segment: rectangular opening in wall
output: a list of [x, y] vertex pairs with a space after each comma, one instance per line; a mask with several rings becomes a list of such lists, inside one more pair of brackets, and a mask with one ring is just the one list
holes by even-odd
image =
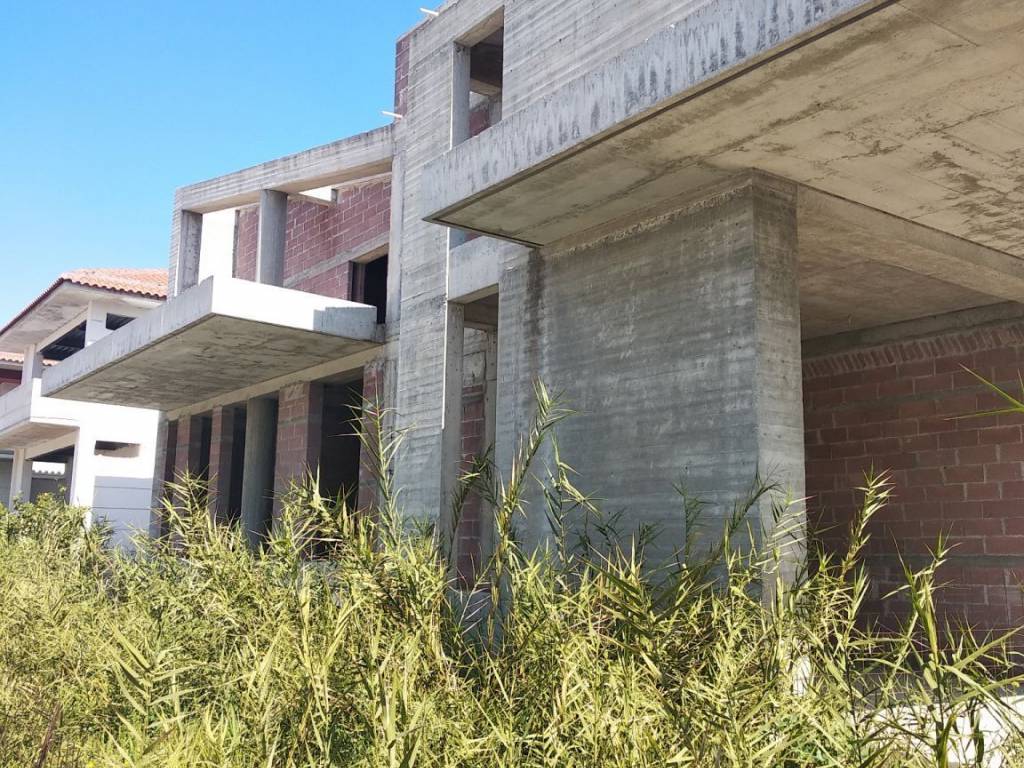
[[[498, 294], [494, 293], [464, 305], [463, 374], [460, 415], [461, 463], [462, 471], [471, 471], [476, 462], [488, 456], [493, 460], [495, 435], [497, 362]], [[468, 494], [464, 500], [456, 535], [457, 570], [462, 584], [473, 584], [489, 551], [492, 513], [481, 494], [475, 491]]]
[[70, 490], [76, 447], [72, 445], [42, 454], [31, 456], [32, 470], [32, 476], [28, 495], [30, 500], [34, 502], [43, 494], [48, 494], [56, 498], [62, 498], [66, 501], [70, 501]]
[[386, 254], [367, 262], [353, 262], [351, 274], [351, 287], [350, 294], [351, 300], [377, 307], [377, 324], [383, 324], [386, 320], [387, 289], [388, 267], [388, 255]]
[[502, 110], [504, 22], [503, 10], [500, 10], [456, 41], [453, 58], [451, 143], [453, 147], [502, 120]]
[[138, 457], [140, 453], [140, 444], [109, 441], [96, 441], [94, 448], [94, 455], [118, 458], [131, 458]]
[[231, 440], [232, 448], [230, 464], [229, 482], [226, 490], [228, 497], [226, 508], [227, 516], [227, 522], [232, 524], [237, 522], [241, 515], [245, 442], [246, 410], [244, 406], [237, 406], [232, 423], [232, 431]]
[[45, 360], [61, 361], [68, 358], [85, 347], [86, 331], [86, 323], [82, 322], [42, 349], [41, 354]]
[[325, 383], [323, 394], [323, 410], [321, 442], [320, 471], [321, 493], [330, 497], [344, 496], [350, 507], [355, 507], [358, 501], [361, 444], [358, 435], [358, 421], [363, 394], [362, 377], [352, 381]]
[[470, 89], [469, 122], [468, 134], [471, 138], [501, 120], [503, 73], [503, 42], [504, 32], [503, 27], [494, 31], [483, 40], [470, 48], [470, 72], [469, 79]]

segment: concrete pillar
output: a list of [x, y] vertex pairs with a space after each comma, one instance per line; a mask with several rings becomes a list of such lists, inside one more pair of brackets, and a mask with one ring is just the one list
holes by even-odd
[[[374, 407], [384, 408], [384, 376], [385, 360], [379, 360], [365, 366], [363, 370], [363, 401]], [[372, 456], [368, 455], [364, 446], [360, 451], [359, 492], [357, 503], [360, 509], [368, 508], [378, 501], [376, 480], [371, 469]], [[372, 435], [373, 426], [364, 420], [363, 429], [368, 435]]]
[[15, 448], [14, 452], [11, 477], [10, 494], [9, 498], [12, 506], [18, 498], [25, 501], [31, 500], [32, 466], [32, 461], [27, 456], [24, 448]]
[[157, 429], [153, 470], [153, 481], [151, 495], [151, 511], [149, 525], [149, 535], [154, 538], [160, 537], [164, 531], [164, 524], [163, 505], [166, 494], [166, 484], [172, 479], [177, 439], [177, 422], [170, 421], [161, 414], [158, 424]]
[[470, 90], [471, 56], [469, 47], [456, 43], [452, 47], [451, 143], [452, 148], [456, 146], [469, 138], [470, 126]]
[[43, 357], [41, 352], [37, 346], [33, 344], [28, 346], [25, 350], [21, 378], [23, 385], [41, 377], [43, 370]]
[[89, 346], [104, 336], [111, 332], [106, 326], [106, 309], [103, 305], [96, 302], [90, 302], [87, 311], [84, 346]]
[[180, 293], [197, 284], [199, 275], [203, 217], [201, 213], [175, 208], [172, 224], [172, 258], [174, 265], [172, 287], [173, 295]]
[[317, 382], [298, 382], [281, 389], [278, 399], [274, 499], [275, 519], [280, 512], [280, 500], [289, 490], [293, 483], [301, 484], [309, 473], [318, 473], [321, 454], [323, 406], [323, 385]]
[[278, 286], [283, 286], [287, 215], [287, 193], [274, 190], [262, 190], [260, 194], [256, 267], [256, 282]]
[[462, 304], [448, 303], [447, 308], [444, 355], [444, 384], [441, 441], [441, 493], [438, 529], [441, 544], [446, 547], [454, 541], [452, 506], [456, 494], [462, 461], [462, 418], [465, 333], [465, 308]]
[[211, 510], [217, 521], [226, 522], [231, 518], [230, 498], [231, 472], [236, 453], [242, 447], [235, 445], [234, 438], [237, 420], [240, 416], [238, 411], [234, 406], [219, 407], [212, 410], [209, 480], [209, 492], [211, 500]]
[[274, 466], [276, 447], [277, 404], [275, 400], [266, 398], [255, 398], [248, 401], [246, 412], [246, 437], [243, 464], [243, 481], [241, 519], [243, 529], [252, 547], [258, 546], [262, 538], [270, 530], [274, 481]]
[[[499, 313], [498, 462], [507, 479], [517, 439], [525, 433], [533, 413], [532, 383], [539, 378], [575, 413], [557, 427], [562, 458], [577, 471], [576, 482], [609, 512], [624, 511], [616, 526], [627, 542], [641, 528], [653, 533], [645, 554], [649, 563], [665, 562], [683, 546], [687, 534], [675, 483], [703, 502], [697, 547], [717, 541], [734, 504], [744, 499], [758, 472], [787, 489], [792, 498], [802, 498], [804, 485], [803, 423], [795, 187], [759, 177], [746, 177], [625, 237], [613, 236], [563, 254], [530, 253], [524, 263], [502, 273]], [[525, 545], [548, 543], [552, 532], [537, 497], [519, 528]], [[764, 503], [752, 512], [753, 528], [771, 528], [770, 508]], [[800, 532], [802, 512], [795, 507], [790, 521]]]
[[71, 504], [71, 485], [74, 474], [75, 458], [74, 453], [65, 461], [64, 480], [64, 489], [65, 491], [64, 498], [67, 503]]
[[83, 427], [79, 429], [75, 444], [72, 474], [69, 483], [69, 498], [72, 505], [86, 508], [85, 522], [87, 526], [91, 524], [96, 481], [95, 435], [88, 429]]

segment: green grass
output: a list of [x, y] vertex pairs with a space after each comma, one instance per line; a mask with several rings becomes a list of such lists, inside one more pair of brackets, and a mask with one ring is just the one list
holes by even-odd
[[[622, 547], [551, 447], [553, 463], [542, 471], [531, 464], [566, 415], [539, 387], [537, 417], [509, 477], [500, 482], [485, 463], [465, 480], [494, 504], [497, 547], [472, 602], [453, 587], [450, 564], [435, 542], [450, 535], [404, 526], [388, 469], [400, 442], [383, 431], [379, 412], [367, 414], [379, 505], [359, 515], [306, 489], [295, 489], [274, 535], [258, 554], [249, 550], [238, 531], [212, 525], [198, 501], [167, 509], [170, 536], [142, 543], [131, 559], [102, 547], [102, 532], [82, 530], [80, 512], [48, 499], [0, 513], [0, 766], [387, 766], [542, 766], [556, 768], [612, 766], [947, 766], [958, 753], [967, 765], [1020, 765], [1020, 720], [999, 698], [1019, 685], [1009, 637], [987, 638], [938, 623], [934, 572], [946, 553], [940, 541], [930, 567], [906, 573], [905, 595], [913, 608], [903, 632], [877, 635], [856, 620], [869, 583], [859, 560], [867, 522], [888, 498], [884, 477], [865, 480], [863, 512], [852, 527], [849, 553], [825, 558], [812, 575], [801, 568], [792, 587], [776, 586], [778, 535], [757, 546], [746, 522], [750, 506], [771, 496], [783, 521], [788, 507], [772, 487], [760, 485], [738, 507], [721, 541], [709, 548], [695, 540], [679, 542], [686, 566], [645, 571], [640, 540]], [[514, 535], [529, 484], [540, 481], [545, 510], [559, 534], [548, 552], [523, 551]], [[563, 522], [591, 519], [593, 534], [579, 540]], [[1003, 736], [980, 726], [982, 713], [998, 721]], [[680, 504], [695, 530], [699, 504]], [[200, 499], [202, 490], [189, 483], [181, 495]]]

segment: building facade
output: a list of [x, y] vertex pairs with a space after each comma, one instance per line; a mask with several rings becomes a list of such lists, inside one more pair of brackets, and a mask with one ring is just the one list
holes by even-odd
[[[709, 536], [761, 471], [807, 504], [791, 511], [813, 541], [837, 548], [867, 468], [891, 470], [895, 500], [873, 523], [869, 563], [876, 578], [872, 612], [899, 611], [899, 603], [880, 601], [898, 565], [897, 549], [918, 562], [943, 531], [958, 543], [943, 573], [945, 610], [987, 629], [1016, 625], [1024, 615], [1024, 436], [1018, 415], [970, 416], [997, 403], [967, 368], [1000, 384], [1016, 383], [1024, 334], [1024, 6], [1008, 0], [568, 0], [455, 0], [397, 41], [394, 124], [177, 190], [172, 218], [169, 302], [43, 375], [43, 394], [161, 410], [158, 480], [188, 469], [211, 480], [219, 513], [258, 535], [272, 524], [275, 499], [309, 468], [319, 466], [326, 491], [360, 495], [359, 450], [346, 415], [358, 399], [378, 394], [406, 435], [395, 475], [406, 513], [446, 525], [460, 467], [489, 447], [505, 475], [532, 414], [534, 381], [542, 380], [578, 412], [560, 431], [562, 455], [607, 510], [625, 510], [623, 521], [660, 530], [648, 556], [670, 558], [686, 532], [675, 485], [704, 500]], [[488, 514], [477, 505], [460, 522], [456, 538], [461, 572], [468, 575], [488, 550]], [[205, 270], [204, 221], [228, 210], [236, 219], [230, 270]], [[546, 515], [534, 504], [519, 531], [528, 544], [550, 537]]]
[[110, 528], [112, 544], [128, 548], [132, 536], [147, 531], [151, 509], [151, 492], [159, 412], [120, 405], [51, 398], [42, 393], [42, 375], [69, 363], [78, 354], [114, 331], [131, 325], [137, 317], [162, 304], [166, 296], [166, 270], [135, 269], [83, 269], [65, 273], [0, 330], [0, 462], [0, 475], [7, 479], [3, 502], [35, 500], [41, 493], [63, 494], [70, 503], [87, 509], [87, 524], [102, 521]]

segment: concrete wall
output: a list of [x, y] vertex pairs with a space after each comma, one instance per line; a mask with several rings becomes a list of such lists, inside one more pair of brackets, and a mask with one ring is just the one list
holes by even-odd
[[938, 580], [949, 583], [940, 592], [940, 609], [951, 618], [963, 619], [983, 629], [1008, 629], [1024, 621], [1024, 565], [1020, 559], [1024, 548], [1024, 416], [1014, 414], [971, 417], [973, 413], [1003, 407], [998, 398], [961, 365], [1019, 394], [1019, 372], [1024, 362], [1024, 318], [1018, 308], [1008, 318], [994, 319], [994, 310], [966, 312], [945, 317], [947, 329], [937, 328], [939, 319], [904, 324], [883, 335], [818, 340], [810, 345], [804, 360], [807, 485], [811, 526], [819, 543], [832, 553], [845, 547], [847, 526], [861, 500], [858, 491], [867, 470], [889, 470], [893, 484], [893, 500], [871, 522], [868, 560], [874, 581], [865, 615], [891, 623], [907, 609], [903, 601], [881, 599], [903, 581], [898, 552], [920, 566], [943, 533], [955, 547]]
[[[499, 437], [506, 452], [513, 435], [524, 433], [532, 412], [532, 383], [539, 378], [562, 397], [565, 405], [579, 411], [558, 430], [563, 458], [578, 471], [583, 488], [599, 497], [606, 513], [625, 511], [622, 534], [631, 535], [639, 524], [654, 526], [662, 531], [650, 553], [655, 562], [683, 545], [684, 531], [680, 500], [672, 485], [678, 481], [709, 504], [705, 514], [706, 533], [715, 535], [732, 504], [744, 496], [759, 469], [771, 472], [799, 498], [803, 482], [802, 422], [799, 395], [799, 324], [795, 278], [795, 221], [786, 192], [745, 187], [594, 244], [558, 255], [533, 255], [504, 282], [499, 323]], [[542, 541], [549, 532], [541, 510], [535, 507], [523, 532], [527, 541]]]

